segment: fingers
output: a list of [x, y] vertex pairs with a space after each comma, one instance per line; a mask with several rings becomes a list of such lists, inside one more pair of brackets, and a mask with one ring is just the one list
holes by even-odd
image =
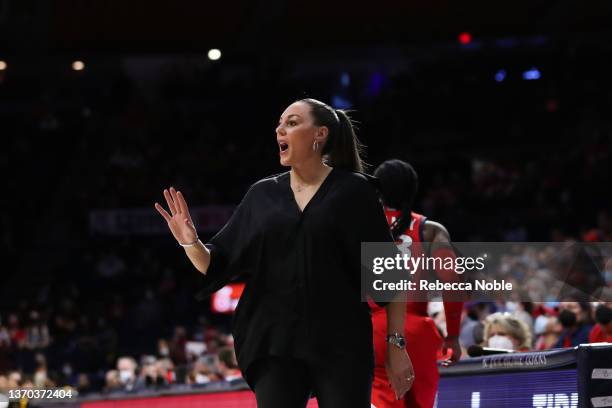
[[182, 213], [181, 209], [179, 203], [178, 205], [179, 199], [176, 190], [175, 191], [174, 187], [170, 187], [170, 193], [173, 200], [177, 207], [175, 207], [178, 212], [178, 213]]
[[181, 213], [189, 214], [188, 213], [188, 208], [187, 204], [183, 195], [180, 191], [177, 191], [178, 203]]
[[171, 194], [167, 189], [163, 189], [163, 194], [167, 202], [172, 215], [176, 214], [177, 211], [175, 206], [175, 202], [171, 195]]
[[407, 393], [411, 386], [410, 384], [405, 383], [397, 386], [398, 387], [393, 387], [394, 389], [397, 400], [403, 399], [406, 393]]
[[452, 363], [455, 363], [459, 361], [460, 359], [460, 351], [458, 354], [457, 352], [453, 352], [451, 359]]
[[161, 205], [156, 202], [155, 205], [155, 207], [159, 213], [163, 216], [166, 221], [169, 222], [171, 221], [171, 216], [165, 211]]
[[414, 376], [409, 381], [410, 374], [399, 376], [395, 376], [391, 378], [391, 382], [390, 386], [394, 389], [395, 395], [398, 400], [404, 397], [404, 396], [411, 388], [414, 381]]

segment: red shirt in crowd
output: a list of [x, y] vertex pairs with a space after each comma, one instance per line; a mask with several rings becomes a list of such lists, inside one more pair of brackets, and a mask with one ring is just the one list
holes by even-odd
[[592, 329], [589, 334], [589, 342], [592, 343], [605, 342], [612, 343], [612, 333], [605, 333], [602, 326], [600, 324], [596, 324]]

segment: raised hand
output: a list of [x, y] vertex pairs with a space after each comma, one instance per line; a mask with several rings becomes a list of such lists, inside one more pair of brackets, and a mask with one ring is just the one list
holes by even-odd
[[169, 190], [164, 188], [163, 194], [169, 207], [170, 215], [159, 203], [155, 202], [155, 207], [167, 222], [171, 232], [176, 240], [181, 244], [190, 244], [194, 242], [198, 239], [197, 232], [190, 215], [187, 204], [181, 192], [176, 190], [172, 187]]

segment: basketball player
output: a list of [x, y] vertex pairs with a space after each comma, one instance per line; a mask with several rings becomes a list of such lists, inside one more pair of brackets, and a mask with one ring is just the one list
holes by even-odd
[[[453, 364], [461, 358], [461, 350], [458, 338], [462, 306], [461, 302], [444, 301], [444, 308], [446, 316], [447, 334], [443, 340], [434, 322], [427, 314], [427, 301], [411, 301], [406, 304], [405, 336], [407, 343], [406, 347], [414, 367], [415, 379], [412, 387], [399, 401], [390, 387], [385, 371], [384, 357], [388, 343], [384, 341], [384, 332], [386, 328], [386, 316], [384, 308], [374, 306], [372, 317], [374, 330], [375, 362], [375, 376], [372, 393], [372, 405], [378, 408], [431, 408], [434, 404], [439, 378], [437, 359], [441, 354], [451, 353], [445, 364]], [[444, 226], [412, 211], [412, 204], [417, 191], [418, 183], [417, 174], [411, 165], [399, 160], [390, 160], [383, 163], [373, 172], [380, 182], [380, 189], [387, 219], [395, 239], [400, 247], [415, 249], [422, 242], [430, 243], [433, 249], [430, 256], [439, 257], [454, 257], [454, 253], [449, 249], [450, 238], [448, 232]], [[445, 280], [452, 279], [453, 271], [438, 270], [437, 275]], [[440, 245], [440, 249], [435, 249], [436, 245]]]

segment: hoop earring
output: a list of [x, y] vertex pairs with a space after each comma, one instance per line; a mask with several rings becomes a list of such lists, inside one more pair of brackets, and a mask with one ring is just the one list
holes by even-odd
[[318, 143], [316, 140], [313, 144], [313, 151], [315, 151], [315, 153], [318, 149]]

